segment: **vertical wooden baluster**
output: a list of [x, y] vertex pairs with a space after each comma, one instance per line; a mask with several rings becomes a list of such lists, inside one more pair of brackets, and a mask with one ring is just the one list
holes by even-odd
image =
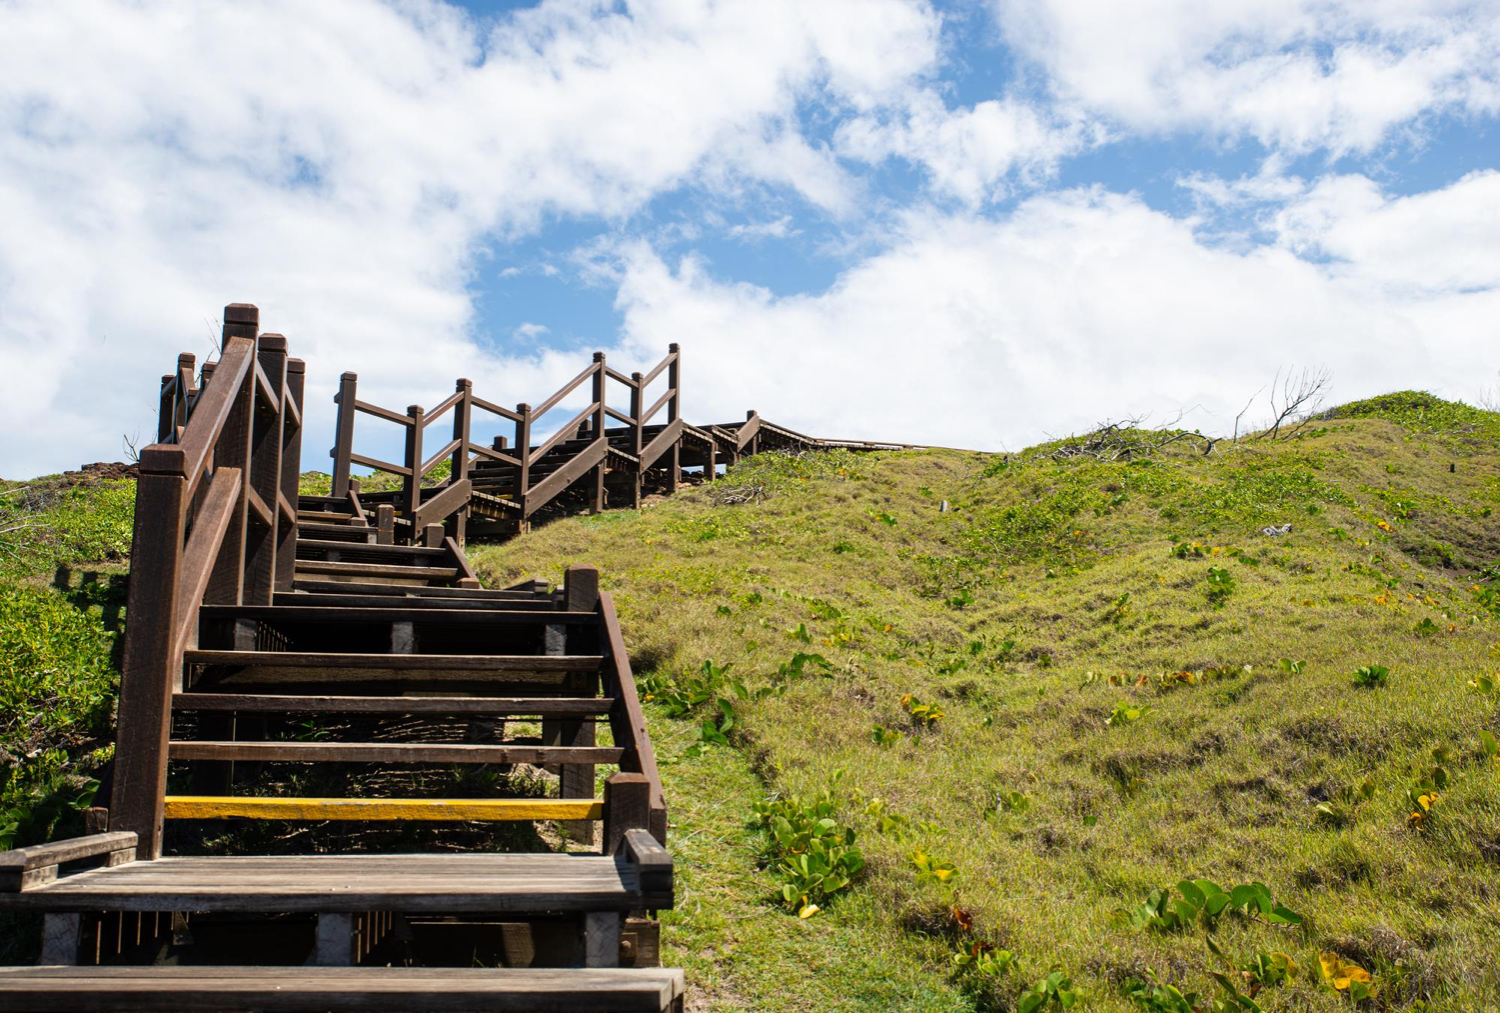
[[[596, 654], [600, 651], [598, 626], [575, 624], [554, 624], [545, 628], [544, 637], [546, 654], [587, 655]], [[594, 566], [574, 565], [566, 569], [562, 608], [570, 612], [592, 612], [597, 609], [599, 597], [599, 572]], [[595, 738], [595, 722], [575, 719], [549, 719], [543, 721], [542, 731], [544, 744], [568, 746], [594, 746]], [[596, 769], [590, 764], [562, 764], [557, 767], [560, 798], [594, 798]], [[569, 673], [566, 679], [566, 692], [569, 697], [584, 698], [598, 696], [600, 675], [596, 672]], [[560, 821], [559, 826], [576, 839], [587, 842], [592, 840], [593, 825], [592, 821]]]
[[340, 498], [347, 495], [350, 470], [357, 395], [357, 373], [346, 372], [341, 375], [339, 391], [335, 399], [338, 406], [335, 445], [331, 452], [333, 468], [331, 495]]
[[[669, 354], [672, 358], [667, 371], [669, 388], [672, 392], [667, 405], [667, 423], [676, 422], [680, 416], [680, 365], [681, 357], [679, 345], [672, 342], [669, 346]], [[680, 458], [681, 438], [674, 444], [671, 454], [671, 474], [669, 484], [669, 492], [674, 493], [678, 492], [681, 475], [681, 462]]]
[[519, 464], [516, 481], [515, 498], [519, 507], [518, 514], [522, 527], [528, 517], [527, 498], [529, 492], [531, 405], [524, 403], [517, 403], [516, 412], [520, 417], [516, 423], [515, 451]]
[[172, 375], [163, 375], [161, 379], [161, 388], [159, 396], [157, 444], [166, 443], [173, 439], [175, 433], [173, 425], [174, 415], [174, 402], [173, 385], [176, 377]]
[[[289, 413], [283, 410], [283, 442], [281, 460], [280, 493], [292, 510], [291, 516], [284, 516], [279, 507], [275, 507], [279, 526], [276, 556], [275, 590], [292, 591], [295, 570], [296, 511], [299, 498], [302, 427], [300, 421], [294, 421]], [[286, 362], [286, 399], [297, 409], [296, 418], [300, 420], [305, 386], [305, 362], [294, 358]]]
[[[256, 356], [251, 354], [251, 365], [234, 396], [234, 403], [213, 450], [213, 468], [234, 468], [240, 470], [241, 490], [235, 513], [220, 547], [203, 601], [212, 604], [241, 604], [243, 597], [248, 528], [251, 448], [254, 432], [253, 419], [256, 400], [254, 366]], [[249, 342], [253, 347], [258, 331], [258, 308], [249, 304], [231, 304], [225, 307], [222, 348], [227, 353], [233, 343]], [[207, 483], [200, 483], [200, 491], [206, 491]]]
[[186, 426], [190, 413], [193, 378], [196, 358], [192, 353], [182, 353], [178, 356], [176, 394], [174, 408], [174, 431], [178, 433]]
[[417, 512], [421, 502], [420, 473], [423, 461], [423, 429], [424, 409], [419, 405], [410, 405], [406, 411], [410, 420], [407, 433], [405, 464], [409, 471], [404, 484], [403, 495], [404, 510], [411, 528], [411, 544], [420, 544], [421, 533], [417, 528]]
[[278, 497], [282, 483], [283, 414], [281, 406], [286, 386], [287, 364], [287, 339], [280, 334], [266, 333], [259, 336], [255, 366], [264, 371], [269, 381], [273, 405], [262, 403], [258, 383], [251, 386], [252, 432], [249, 465], [250, 477], [249, 486], [269, 510], [272, 522], [268, 525], [254, 511], [247, 513], [245, 584], [241, 598], [244, 604], [270, 605], [275, 587], [279, 518]]
[[644, 386], [642, 373], [634, 372], [630, 375], [632, 380], [630, 413], [633, 420], [631, 431], [631, 453], [637, 458], [638, 464], [635, 474], [632, 496], [632, 507], [639, 510], [644, 476], [644, 468], [640, 466], [639, 461], [644, 444], [643, 402]]
[[[592, 440], [597, 441], [603, 440], [607, 444], [605, 405], [606, 371], [605, 352], [594, 352], [594, 371], [592, 381], [592, 399], [596, 407], [592, 418]], [[590, 514], [597, 514], [605, 508], [605, 476], [607, 464], [607, 452], [593, 471], [594, 490]]]
[[132, 570], [128, 593], [126, 629], [118, 710], [118, 729], [111, 808], [111, 829], [134, 831], [139, 835], [138, 855], [149, 860], [161, 855], [162, 805], [166, 779], [171, 692], [182, 656], [174, 627], [178, 579], [184, 544], [184, 517], [187, 481], [185, 453], [178, 447], [157, 445], [142, 450], [134, 525]]
[[[469, 470], [469, 443], [471, 418], [472, 380], [460, 378], [456, 383], [456, 392], [462, 392], [463, 397], [454, 407], [453, 438], [459, 442], [451, 458], [451, 481], [456, 482], [467, 479]], [[453, 515], [453, 537], [460, 546], [464, 545], [469, 509], [466, 505]]]

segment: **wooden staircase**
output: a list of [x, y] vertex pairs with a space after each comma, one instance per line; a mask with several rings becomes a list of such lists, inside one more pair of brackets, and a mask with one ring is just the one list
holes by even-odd
[[[83, 838], [0, 853], [0, 907], [44, 913], [43, 967], [0, 969], [0, 1008], [8, 1010], [681, 1010], [683, 974], [659, 968], [656, 911], [674, 904], [665, 801], [613, 604], [592, 567], [572, 566], [559, 590], [531, 582], [502, 590], [481, 588], [455, 537], [428, 523], [409, 544], [394, 541], [395, 511], [361, 504], [357, 487], [338, 497], [298, 497], [301, 375], [278, 335], [258, 335], [254, 307], [227, 307], [223, 357], [199, 390], [182, 377], [160, 443], [143, 452], [109, 830]], [[224, 854], [234, 826], [264, 853]]]

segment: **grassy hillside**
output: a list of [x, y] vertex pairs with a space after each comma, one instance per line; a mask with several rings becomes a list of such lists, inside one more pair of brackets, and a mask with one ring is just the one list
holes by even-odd
[[[946, 452], [751, 458], [724, 480], [639, 511], [570, 519], [474, 554], [481, 574], [498, 583], [529, 573], [558, 579], [569, 562], [595, 562], [616, 596], [664, 765], [683, 886], [668, 932], [669, 954], [702, 984], [704, 1009], [1013, 1009], [1054, 967], [1072, 981], [1088, 1010], [1184, 1009], [1166, 986], [1233, 1003], [1208, 972], [1219, 969], [1266, 1010], [1343, 1009], [1351, 991], [1373, 990], [1367, 1008], [1476, 1010], [1500, 1006], [1500, 767], [1480, 732], [1500, 734], [1500, 702], [1480, 676], [1499, 677], [1500, 417], [1410, 394], [1346, 407], [1288, 440], [1220, 444], [1205, 458], [1198, 440], [1101, 462], [1069, 440], [1005, 458]], [[865, 868], [824, 900], [795, 882], [785, 903], [775, 840], [759, 828], [756, 802], [783, 799], [782, 815], [830, 816], [835, 856], [851, 829]], [[1193, 912], [1175, 925], [1170, 902], [1142, 910], [1154, 891], [1202, 878], [1225, 889], [1259, 882], [1289, 915]], [[1319, 981], [1322, 953], [1348, 988], [1341, 993]], [[1286, 954], [1298, 969], [1283, 985], [1272, 954]]]
[[[1266, 1011], [1359, 1008], [1475, 1011], [1500, 1007], [1500, 770], [1482, 733], [1500, 735], [1500, 518], [1500, 417], [1420, 395], [1398, 394], [1342, 408], [1285, 441], [1222, 442], [1206, 457], [1196, 438], [1149, 450], [1158, 437], [1127, 433], [1105, 447], [1077, 438], [1002, 457], [945, 452], [750, 458], [723, 481], [630, 511], [558, 521], [506, 545], [470, 548], [488, 582], [559, 576], [570, 562], [596, 563], [619, 606], [670, 798], [680, 901], [666, 917], [665, 960], [689, 968], [699, 1009], [889, 1010], [1059, 1009], [1065, 993], [1092, 1011], [1209, 1009], [1232, 998], [1209, 974], [1217, 971]], [[129, 481], [52, 477], [0, 498], [0, 542], [0, 825], [15, 844], [64, 833], [107, 752], [133, 490]], [[827, 874], [790, 876], [804, 855], [835, 859]], [[1320, 982], [1321, 953], [1346, 989]], [[1241, 891], [1213, 900], [1194, 879]]]

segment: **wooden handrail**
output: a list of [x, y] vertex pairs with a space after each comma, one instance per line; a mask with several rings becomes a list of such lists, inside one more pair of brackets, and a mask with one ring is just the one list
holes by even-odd
[[205, 471], [208, 459], [234, 408], [244, 380], [254, 361], [255, 343], [253, 339], [233, 338], [227, 342], [213, 381], [198, 398], [191, 417], [191, 423], [177, 442], [183, 453], [183, 465], [188, 483], [186, 498], [190, 500]]
[[442, 459], [449, 456], [465, 442], [461, 439], [454, 439], [422, 464], [419, 477], [425, 478], [427, 474], [433, 470]]
[[430, 424], [464, 399], [464, 391], [457, 391], [437, 406], [427, 411], [423, 420], [423, 426]]
[[178, 579], [173, 623], [174, 653], [185, 647], [213, 571], [213, 563], [234, 515], [240, 489], [241, 473], [238, 469], [218, 469], [212, 477], [183, 554], [182, 569]]
[[513, 411], [509, 410], [477, 397], [472, 397], [471, 404], [484, 410], [513, 422], [520, 421], [520, 415]]
[[675, 348], [653, 368], [642, 377], [641, 384], [643, 387], [647, 386], [657, 378], [667, 367], [676, 362], [680, 354]]
[[598, 606], [604, 633], [608, 694], [615, 700], [610, 713], [610, 725], [615, 745], [624, 749], [619, 766], [622, 771], [642, 774], [649, 780], [651, 787], [651, 831], [660, 844], [666, 844], [667, 810], [656, 760], [644, 719], [613, 600], [609, 592], [600, 592]]
[[593, 363], [551, 396], [533, 409], [532, 413], [533, 419], [540, 418], [559, 403], [569, 394], [594, 374], [599, 367], [598, 363]]
[[665, 405], [677, 395], [677, 390], [674, 388], [670, 388], [648, 409], [642, 414], [641, 423], [645, 424]]
[[412, 471], [404, 466], [357, 454], [349, 453], [349, 460], [353, 463], [376, 470], [408, 477]]
[[412, 421], [409, 417], [363, 401], [355, 401], [354, 406], [356, 410], [407, 427], [412, 426]]
[[594, 402], [562, 426], [540, 447], [530, 453], [527, 459], [529, 464], [534, 464], [554, 448], [562, 440], [575, 433], [579, 425], [590, 415], [596, 412], [600, 407], [598, 402]]

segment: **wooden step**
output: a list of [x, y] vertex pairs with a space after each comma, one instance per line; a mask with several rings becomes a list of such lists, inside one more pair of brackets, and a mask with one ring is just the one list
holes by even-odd
[[341, 521], [347, 522], [356, 519], [352, 512], [342, 511], [309, 510], [299, 509], [297, 513], [297, 520], [299, 524], [303, 522], [326, 523]]
[[376, 527], [351, 524], [329, 524], [299, 521], [297, 525], [298, 538], [317, 538], [325, 540], [335, 540], [342, 544], [374, 544], [377, 537]]
[[232, 694], [187, 692], [174, 694], [172, 701], [174, 710], [227, 711], [254, 713], [296, 713], [503, 716], [522, 717], [563, 716], [583, 718], [608, 714], [615, 702], [612, 698], [426, 696], [301, 696], [266, 694]]
[[298, 558], [295, 563], [295, 574], [316, 574], [355, 577], [432, 581], [451, 581], [459, 575], [455, 567], [441, 567], [437, 566], [331, 562], [319, 560], [305, 560]]
[[[505, 592], [496, 592], [481, 598], [402, 593], [408, 589], [382, 584], [379, 589], [382, 593], [362, 593], [280, 592], [273, 596], [275, 607], [320, 608], [354, 608], [416, 610], [454, 610], [551, 612], [558, 609], [549, 596], [540, 597], [526, 592], [511, 592], [508, 597], [500, 597]], [[335, 583], [335, 587], [343, 589], [351, 585]], [[414, 590], [456, 590], [432, 588]]]
[[298, 537], [296, 544], [299, 560], [306, 558], [301, 554], [319, 552], [360, 553], [375, 557], [403, 557], [437, 559], [450, 558], [447, 549], [439, 547], [431, 548], [420, 546], [351, 543], [346, 541]]
[[[474, 600], [510, 597], [515, 598], [516, 592], [495, 591], [473, 588], [463, 588], [420, 585], [402, 585], [296, 578], [293, 584], [294, 591], [341, 594], [410, 595], [429, 597], [449, 597]], [[521, 591], [523, 597], [536, 597]], [[282, 593], [277, 593], [278, 601]]]
[[609, 747], [496, 744], [463, 744], [270, 741], [170, 741], [168, 745], [168, 759], [179, 760], [453, 764], [617, 764], [623, 749]]
[[245, 651], [192, 649], [184, 652], [184, 663], [188, 665], [221, 666], [238, 668], [257, 667], [369, 670], [386, 672], [413, 669], [444, 669], [454, 671], [586, 672], [598, 670], [602, 662], [601, 655], [402, 655], [357, 653]]
[[586, 799], [510, 798], [503, 799], [299, 798], [250, 796], [165, 796], [164, 818], [204, 820], [238, 818], [292, 821], [356, 820], [360, 821], [503, 822], [550, 820], [602, 820], [605, 806], [601, 800]]
[[87, 1013], [157, 1011], [164, 1013], [227, 1009], [391, 1013], [398, 1011], [488, 1011], [506, 1013], [662, 1013], [679, 1008], [686, 987], [682, 970], [650, 968], [494, 968], [109, 966], [105, 967], [0, 967], [0, 1007], [20, 1013]]
[[672, 864], [639, 865], [620, 856], [531, 853], [452, 852], [437, 854], [393, 854], [170, 857], [78, 872], [17, 893], [0, 893], [0, 907], [56, 911], [203, 911], [340, 912], [374, 910], [433, 913], [619, 911], [672, 907]]
[[[340, 607], [284, 605], [260, 606], [202, 606], [200, 616], [204, 619], [222, 620], [245, 619], [268, 623], [318, 623], [361, 624], [403, 622], [425, 624], [444, 623], [456, 625], [586, 625], [599, 623], [598, 614], [591, 612], [567, 612], [556, 609], [512, 609], [507, 602], [486, 601], [484, 608], [404, 607], [369, 607], [363, 604]], [[446, 604], [449, 600], [439, 598], [438, 602]]]

